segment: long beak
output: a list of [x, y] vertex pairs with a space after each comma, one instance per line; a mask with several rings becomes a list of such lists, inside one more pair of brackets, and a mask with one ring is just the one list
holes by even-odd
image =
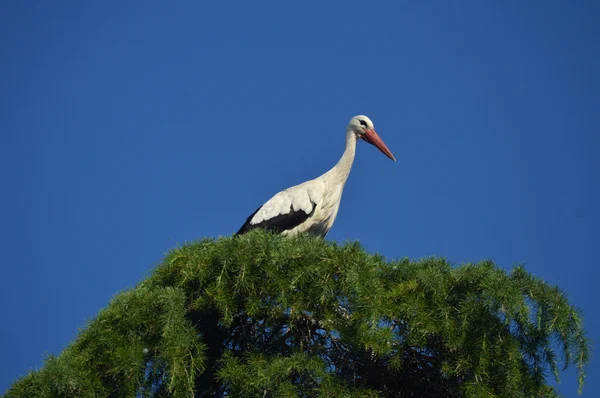
[[370, 130], [365, 130], [365, 134], [362, 137], [365, 141], [375, 146], [383, 153], [389, 158], [394, 161], [396, 160], [392, 153], [378, 135], [373, 129], [368, 129]]

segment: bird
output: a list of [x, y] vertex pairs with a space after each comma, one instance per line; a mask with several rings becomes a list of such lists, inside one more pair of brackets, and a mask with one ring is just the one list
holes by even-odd
[[372, 121], [366, 115], [359, 115], [352, 118], [347, 126], [345, 148], [343, 154], [335, 166], [319, 177], [291, 187], [276, 194], [251, 214], [235, 235], [242, 235], [254, 229], [264, 229], [278, 234], [291, 236], [302, 233], [314, 236], [325, 237], [331, 228], [337, 216], [344, 187], [352, 167], [355, 156], [357, 141], [362, 140], [376, 147], [386, 156], [395, 162], [395, 157], [376, 132]]

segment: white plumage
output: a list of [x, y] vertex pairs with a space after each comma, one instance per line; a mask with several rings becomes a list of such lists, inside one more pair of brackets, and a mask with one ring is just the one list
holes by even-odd
[[251, 224], [258, 224], [264, 221], [280, 215], [284, 215], [293, 212], [302, 211], [308, 215], [312, 212], [314, 205], [322, 202], [325, 192], [325, 184], [323, 180], [316, 179], [308, 181], [302, 184], [292, 187], [278, 193], [263, 205], [251, 220]]
[[353, 163], [358, 139], [362, 139], [372, 144], [381, 150], [386, 156], [395, 161], [394, 157], [387, 147], [375, 132], [373, 124], [369, 118], [361, 114], [351, 119], [346, 132], [346, 146], [342, 157], [334, 167], [319, 177], [289, 188], [276, 194], [252, 214], [236, 234], [242, 234], [257, 227], [288, 235], [304, 232], [324, 237], [330, 229], [337, 215], [344, 186], [350, 172]]

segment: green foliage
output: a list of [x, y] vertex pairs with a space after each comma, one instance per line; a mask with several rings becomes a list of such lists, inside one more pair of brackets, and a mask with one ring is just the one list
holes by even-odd
[[289, 238], [257, 231], [234, 238], [208, 239], [172, 251], [150, 277], [131, 290], [118, 294], [61, 355], [47, 359], [44, 367], [15, 382], [6, 397], [246, 396], [251, 397], [373, 396], [540, 397], [558, 396], [545, 379], [551, 375], [558, 380], [560, 366], [577, 366], [581, 388], [589, 350], [580, 315], [561, 291], [517, 267], [508, 273], [489, 262], [452, 267], [443, 259], [386, 261], [383, 257], [366, 253], [357, 242], [342, 245], [304, 236]]

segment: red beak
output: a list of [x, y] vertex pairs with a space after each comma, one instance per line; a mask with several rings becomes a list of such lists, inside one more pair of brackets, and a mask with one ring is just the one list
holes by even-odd
[[378, 135], [373, 129], [367, 129], [362, 137], [365, 141], [375, 146], [383, 153], [389, 158], [394, 161], [396, 160], [392, 153]]

